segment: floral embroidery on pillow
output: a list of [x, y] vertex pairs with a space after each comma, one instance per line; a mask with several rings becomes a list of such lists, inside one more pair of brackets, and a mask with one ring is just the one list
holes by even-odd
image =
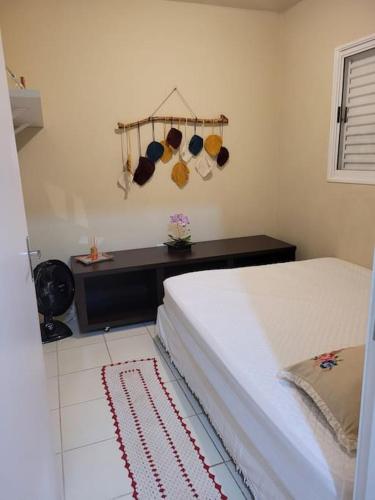
[[316, 356], [312, 359], [315, 361], [315, 366], [319, 365], [320, 368], [325, 369], [331, 370], [331, 369], [339, 364], [337, 363], [343, 360], [339, 359], [338, 352], [339, 354], [340, 350], [336, 351], [333, 351], [328, 353], [324, 353], [318, 356]]

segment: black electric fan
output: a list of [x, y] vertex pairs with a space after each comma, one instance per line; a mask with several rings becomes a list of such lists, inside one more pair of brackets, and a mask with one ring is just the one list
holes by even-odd
[[49, 260], [39, 264], [34, 271], [34, 278], [37, 298], [38, 312], [44, 315], [44, 322], [40, 325], [41, 331], [42, 342], [45, 343], [56, 341], [71, 336], [72, 332], [68, 326], [62, 322], [54, 319], [54, 316], [62, 315], [71, 305], [73, 301], [75, 288], [74, 283], [74, 279], [71, 271], [67, 265], [61, 261], [57, 260]]

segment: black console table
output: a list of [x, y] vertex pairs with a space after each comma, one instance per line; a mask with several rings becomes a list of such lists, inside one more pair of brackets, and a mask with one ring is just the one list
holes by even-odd
[[263, 235], [203, 242], [195, 244], [189, 252], [179, 251], [169, 251], [166, 246], [112, 252], [115, 259], [86, 266], [71, 256], [71, 268], [75, 278], [76, 290], [75, 300], [81, 333], [108, 327], [124, 325], [155, 320], [158, 306], [163, 302], [163, 282], [166, 278], [189, 272], [267, 264], [294, 260], [296, 247], [282, 241]]

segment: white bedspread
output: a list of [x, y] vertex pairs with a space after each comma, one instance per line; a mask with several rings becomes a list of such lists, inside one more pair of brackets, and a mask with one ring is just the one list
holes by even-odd
[[[326, 258], [299, 262], [188, 274], [166, 280], [164, 306], [166, 315], [173, 326], [174, 333], [159, 332], [177, 365], [183, 369], [186, 364], [174, 347], [173, 334], [180, 336], [181, 344], [196, 360], [203, 352], [205, 357], [199, 366], [207, 379], [207, 390], [213, 386], [229, 416], [225, 425], [233, 418], [238, 429], [232, 429], [233, 433], [241, 432], [251, 441], [282, 486], [279, 495], [270, 489], [268, 493], [265, 478], [250, 477], [255, 472], [248, 469], [244, 439], [239, 439], [237, 447], [227, 441], [226, 445], [249, 481], [256, 485], [261, 498], [350, 498], [353, 486], [355, 459], [340, 449], [324, 419], [298, 390], [277, 378], [277, 372], [281, 368], [323, 352], [365, 342], [371, 272], [367, 269], [334, 258]], [[197, 393], [209, 414], [210, 403], [204, 394]], [[213, 422], [220, 426], [220, 416], [211, 414]], [[219, 432], [229, 437], [223, 422]], [[188, 381], [190, 374], [184, 373]], [[197, 382], [193, 388], [197, 392]]]

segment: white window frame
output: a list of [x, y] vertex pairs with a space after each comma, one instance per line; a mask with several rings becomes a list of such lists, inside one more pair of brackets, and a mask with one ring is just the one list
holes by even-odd
[[359, 40], [341, 46], [335, 49], [334, 58], [333, 85], [331, 107], [331, 121], [328, 160], [328, 171], [327, 180], [330, 182], [353, 183], [360, 184], [375, 184], [375, 171], [367, 171], [343, 170], [337, 168], [337, 160], [339, 152], [339, 143], [340, 125], [337, 121], [337, 112], [338, 108], [342, 103], [342, 97], [344, 69], [344, 59], [349, 56], [374, 48], [375, 48], [375, 33]]

